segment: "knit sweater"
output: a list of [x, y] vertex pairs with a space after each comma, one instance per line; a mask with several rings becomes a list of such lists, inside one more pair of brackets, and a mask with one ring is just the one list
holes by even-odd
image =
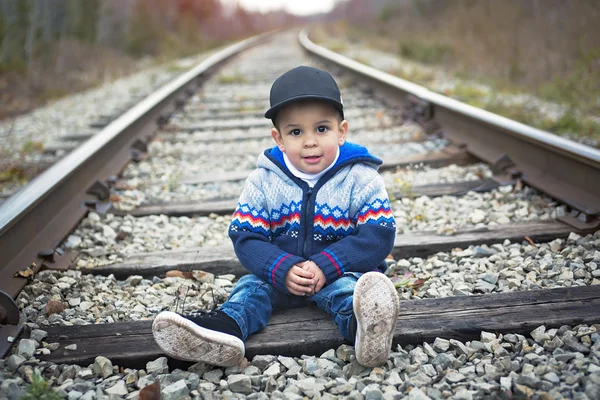
[[376, 170], [382, 161], [371, 155], [365, 147], [347, 142], [340, 147], [340, 154], [334, 166], [322, 176], [313, 188], [292, 174], [285, 165], [283, 154], [277, 147], [266, 150], [258, 157], [257, 168], [247, 179], [229, 227], [229, 236], [233, 242], [236, 255], [245, 268], [284, 293], [289, 293], [285, 285], [285, 277], [292, 266], [307, 260], [313, 260], [324, 273], [327, 285], [342, 276], [344, 272], [365, 272], [375, 270], [383, 272], [386, 268], [385, 259], [393, 248], [396, 226], [383, 180]]

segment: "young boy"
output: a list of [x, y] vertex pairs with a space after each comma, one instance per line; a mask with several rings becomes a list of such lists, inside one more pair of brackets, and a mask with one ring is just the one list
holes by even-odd
[[270, 94], [270, 108], [265, 114], [274, 124], [271, 134], [277, 146], [267, 150], [258, 157], [258, 167], [247, 180], [229, 229], [236, 254], [243, 266], [252, 273], [241, 278], [233, 289], [228, 300], [219, 310], [184, 316], [171, 312], [162, 312], [154, 320], [153, 331], [156, 342], [171, 357], [191, 361], [200, 361], [219, 366], [234, 366], [244, 358], [244, 339], [266, 326], [273, 310], [297, 307], [313, 303], [333, 317], [343, 338], [355, 344], [357, 362], [365, 366], [379, 366], [388, 359], [399, 309], [399, 301], [395, 287], [383, 273], [386, 269], [385, 258], [392, 251], [395, 235], [395, 224], [382, 178], [376, 170], [382, 161], [369, 154], [366, 148], [346, 141], [348, 122], [344, 119], [342, 98], [336, 82], [328, 72], [301, 65], [285, 73], [274, 82]]

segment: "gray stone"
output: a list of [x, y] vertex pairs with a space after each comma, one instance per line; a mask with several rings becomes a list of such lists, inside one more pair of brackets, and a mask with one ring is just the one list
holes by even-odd
[[27, 359], [32, 357], [35, 353], [36, 348], [38, 347], [38, 343], [34, 340], [30, 339], [21, 339], [17, 348], [17, 354]]
[[489, 343], [497, 339], [496, 335], [494, 333], [482, 331], [480, 334], [480, 336], [481, 342], [485, 343]]
[[189, 390], [185, 380], [181, 379], [172, 384], [167, 386], [161, 390], [162, 398], [164, 400], [177, 400], [183, 398], [189, 394]]
[[128, 394], [128, 390], [126, 386], [125, 381], [121, 380], [119, 380], [115, 385], [105, 390], [105, 392], [112, 395], [113, 394], [120, 396], [123, 396]]
[[108, 358], [101, 356], [97, 356], [93, 365], [92, 364], [92, 369], [96, 375], [101, 377], [106, 378], [112, 375], [113, 371], [113, 367], [112, 363]]
[[462, 374], [454, 371], [450, 371], [445, 375], [445, 379], [449, 382], [453, 383], [457, 383], [466, 379], [466, 377]]
[[260, 375], [261, 374], [261, 370], [257, 367], [253, 365], [251, 365], [247, 367], [242, 371], [242, 374], [250, 376]]
[[558, 376], [555, 372], [549, 372], [544, 375], [543, 374], [543, 379], [550, 382], [554, 384], [558, 384], [560, 382], [560, 378]]
[[47, 332], [43, 330], [37, 329], [33, 329], [30, 334], [30, 338], [33, 340], [37, 341], [39, 343], [48, 336]]
[[218, 384], [223, 376], [223, 374], [224, 374], [222, 369], [217, 368], [210, 371], [205, 372], [202, 376], [203, 379], [213, 383]]
[[257, 367], [261, 370], [265, 369], [276, 360], [277, 360], [277, 357], [273, 355], [257, 355], [253, 357], [251, 364]]
[[406, 382], [410, 381], [411, 382], [418, 386], [425, 386], [430, 384], [432, 380], [432, 378], [422, 372], [417, 372], [415, 373], [410, 375]]
[[67, 400], [77, 400], [81, 398], [83, 394], [83, 393], [76, 390], [71, 390], [68, 394]]
[[343, 344], [336, 349], [336, 357], [341, 360], [345, 362], [350, 362], [351, 358], [355, 356], [355, 350], [353, 346], [348, 346], [350, 345]]
[[498, 282], [499, 276], [499, 274], [497, 273], [491, 272], [487, 272], [479, 276], [480, 279], [490, 284], [494, 285]]
[[169, 372], [168, 365], [168, 361], [166, 357], [161, 357], [153, 361], [148, 362], [146, 365], [146, 373], [156, 375], [161, 374], [165, 374]]
[[473, 249], [473, 253], [472, 257], [477, 258], [489, 257], [494, 255], [498, 253], [497, 252], [496, 250], [479, 246], [475, 246]]
[[394, 355], [393, 360], [395, 367], [401, 371], [405, 370], [411, 363], [410, 360], [409, 356], [406, 354], [400, 354], [402, 355], [395, 356]]
[[154, 375], [147, 375], [140, 377], [137, 381], [136, 386], [138, 389], [142, 389], [146, 386], [153, 384], [157, 379]]
[[553, 354], [553, 358], [558, 361], [565, 362], [565, 363], [570, 361], [571, 359], [576, 358], [577, 354], [575, 353], [556, 353], [558, 354]]
[[562, 339], [566, 348], [573, 351], [581, 353], [589, 353], [590, 349], [576, 338], [572, 336], [564, 335]]
[[455, 358], [450, 355], [446, 353], [441, 353], [433, 360], [432, 360], [431, 364], [435, 366], [440, 366], [441, 370], [445, 370], [451, 367]]
[[521, 375], [517, 378], [516, 383], [522, 385], [524, 385], [530, 388], [535, 389], [539, 387], [540, 383], [540, 379], [534, 375], [532, 374], [528, 374], [530, 375]]
[[348, 394], [355, 389], [355, 384], [348, 382], [344, 383], [342, 383], [338, 385], [334, 386], [327, 391], [330, 393], [336, 395]]
[[389, 372], [387, 377], [384, 381], [385, 384], [396, 386], [401, 385], [403, 382], [397, 371], [393, 370]]
[[231, 391], [239, 393], [248, 394], [252, 393], [252, 386], [250, 377], [240, 374], [233, 374], [228, 377], [227, 382], [228, 386]]
[[288, 369], [293, 368], [291, 367], [297, 366], [299, 365], [294, 358], [290, 357], [282, 356], [278, 356], [278, 360], [282, 365]]
[[383, 398], [383, 394], [377, 384], [371, 384], [367, 386], [360, 393], [364, 395], [365, 400], [380, 400]]
[[44, 347], [51, 351], [55, 351], [56, 350], [60, 347], [60, 343], [54, 342], [56, 343], [49, 343]]
[[13, 354], [8, 358], [7, 365], [9, 371], [13, 372], [17, 371], [17, 370], [26, 360], [25, 358], [17, 354]]
[[307, 374], [314, 374], [314, 373], [319, 367], [317, 362], [316, 359], [312, 358], [304, 359], [304, 363], [302, 367], [302, 371]]
[[450, 341], [442, 338], [436, 338], [434, 341], [433, 345], [433, 349], [437, 352], [444, 352], [448, 350], [450, 346]]
[[474, 391], [470, 391], [463, 387], [462, 387], [458, 389], [457, 389], [453, 397], [453, 399], [458, 400], [472, 400], [474, 395], [478, 392]]
[[90, 368], [84, 368], [77, 372], [77, 376], [82, 379], [86, 380], [91, 379], [94, 375], [94, 373], [92, 369]]
[[435, 367], [431, 364], [425, 364], [420, 367], [420, 371], [424, 373], [430, 377], [435, 377], [437, 374]]
[[407, 397], [408, 400], [431, 400], [431, 398], [424, 393], [420, 388], [414, 387], [412, 389]]
[[214, 366], [201, 362], [194, 364], [188, 368], [188, 371], [195, 373], [200, 376], [201, 376], [206, 372], [212, 369], [213, 367]]
[[296, 378], [301, 371], [302, 368], [298, 365], [292, 367], [286, 371], [285, 376], [288, 377]]
[[96, 400], [96, 392], [93, 390], [89, 390], [80, 397], [80, 400]]
[[473, 351], [475, 350], [469, 348], [466, 346], [461, 342], [454, 339], [450, 339], [450, 345], [456, 350], [458, 355], [464, 354], [467, 358], [476, 351]]
[[420, 347], [417, 347], [411, 351], [410, 352], [411, 359], [413, 364], [421, 365], [427, 363], [428, 361], [428, 357]]
[[474, 290], [479, 292], [486, 293], [490, 293], [495, 289], [495, 285], [486, 281], [482, 280], [478, 280], [475, 284]]
[[507, 390], [510, 390], [512, 386], [512, 379], [509, 377], [501, 377], [500, 380], [500, 386]]
[[272, 364], [269, 368], [265, 370], [263, 374], [267, 376], [276, 376], [280, 374], [281, 372], [281, 364], [277, 363]]
[[9, 400], [15, 400], [19, 399], [25, 395], [25, 390], [22, 386], [23, 381], [19, 377], [14, 379], [6, 379], [0, 383], [0, 395], [2, 392], [7, 396]]
[[318, 393], [322, 392], [325, 388], [324, 384], [320, 380], [310, 377], [309, 378], [298, 380], [295, 384], [305, 395], [312, 398]]
[[72, 351], [78, 350], [77, 349], [77, 344], [71, 344], [66, 346], [65, 345], [65, 350]]
[[551, 340], [550, 336], [546, 333], [546, 327], [542, 325], [533, 330], [530, 334], [533, 339], [537, 342], [541, 344], [542, 344], [547, 340]]
[[198, 391], [203, 392], [212, 392], [216, 390], [216, 386], [214, 383], [210, 382], [200, 382], [197, 387]]

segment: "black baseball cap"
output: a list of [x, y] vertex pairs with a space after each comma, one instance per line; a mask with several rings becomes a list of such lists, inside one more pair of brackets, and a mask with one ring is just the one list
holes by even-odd
[[265, 117], [274, 120], [278, 111], [284, 106], [296, 101], [310, 99], [326, 101], [335, 107], [341, 114], [343, 119], [343, 104], [339, 88], [333, 77], [327, 72], [313, 67], [305, 66], [299, 66], [283, 74], [273, 83], [270, 93], [270, 108], [265, 112]]

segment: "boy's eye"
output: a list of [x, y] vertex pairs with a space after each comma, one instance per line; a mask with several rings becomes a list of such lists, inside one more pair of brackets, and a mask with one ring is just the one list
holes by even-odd
[[324, 133], [329, 129], [325, 126], [319, 126], [317, 129], [318, 132], [320, 133]]
[[290, 131], [290, 134], [293, 136], [297, 136], [301, 135], [301, 130], [299, 129], [294, 129]]

